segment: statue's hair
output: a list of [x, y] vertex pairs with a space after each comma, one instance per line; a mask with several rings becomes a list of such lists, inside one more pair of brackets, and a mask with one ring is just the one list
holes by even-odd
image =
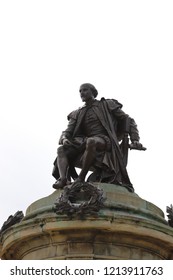
[[95, 98], [97, 97], [98, 93], [98, 92], [94, 85], [93, 85], [89, 83], [85, 83], [80, 86], [86, 86], [90, 88]]

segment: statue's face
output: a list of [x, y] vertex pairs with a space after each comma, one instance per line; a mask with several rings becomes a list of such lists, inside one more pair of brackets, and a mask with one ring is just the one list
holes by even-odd
[[83, 85], [79, 88], [81, 89], [79, 90], [81, 98], [83, 102], [88, 102], [86, 101], [93, 100], [94, 98], [94, 96], [91, 89], [89, 89], [91, 88], [85, 85]]

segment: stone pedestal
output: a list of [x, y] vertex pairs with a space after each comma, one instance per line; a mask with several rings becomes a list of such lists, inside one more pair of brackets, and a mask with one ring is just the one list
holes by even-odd
[[128, 192], [127, 188], [109, 184], [94, 184], [99, 188], [103, 189], [105, 198], [104, 206], [98, 213], [98, 215], [87, 215], [82, 219], [76, 216], [70, 218], [65, 214], [56, 214], [53, 210], [55, 199], [59, 197], [62, 191], [58, 190], [53, 192], [50, 196], [41, 199], [35, 202], [28, 207], [24, 219], [19, 223], [9, 228], [3, 233], [2, 240], [1, 258], [10, 260], [29, 260], [58, 259], [63, 260], [76, 259], [85, 260], [94, 259], [141, 260], [150, 260], [173, 259], [173, 228], [169, 227], [163, 213], [158, 207], [151, 203], [140, 198], [137, 194]]

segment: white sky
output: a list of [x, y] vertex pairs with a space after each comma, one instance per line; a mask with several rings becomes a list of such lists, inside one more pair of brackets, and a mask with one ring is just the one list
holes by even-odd
[[0, 93], [1, 97], [0, 111], [0, 227], [9, 216], [19, 210], [25, 211], [32, 202], [53, 192], [52, 186], [54, 179], [51, 174], [59, 137], [67, 122], [66, 117], [69, 112], [81, 106], [81, 102], [78, 91], [81, 83], [88, 82], [93, 83], [99, 91], [99, 98], [104, 97], [118, 99], [124, 106], [124, 111], [136, 120], [140, 133], [141, 141], [147, 148], [147, 152], [130, 151], [129, 157], [128, 172], [137, 194], [141, 197], [155, 204], [165, 212], [167, 206], [173, 203], [173, 144], [172, 119], [173, 65], [173, 1], [150, 1], [83, 0], [41, 1], [35, 0], [23, 1], [5, 1], [0, 1]]

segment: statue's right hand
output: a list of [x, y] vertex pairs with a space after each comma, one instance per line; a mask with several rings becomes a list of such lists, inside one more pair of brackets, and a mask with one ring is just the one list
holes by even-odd
[[65, 138], [66, 139], [63, 139], [62, 143], [63, 141], [63, 145], [71, 145], [72, 144], [69, 140]]

